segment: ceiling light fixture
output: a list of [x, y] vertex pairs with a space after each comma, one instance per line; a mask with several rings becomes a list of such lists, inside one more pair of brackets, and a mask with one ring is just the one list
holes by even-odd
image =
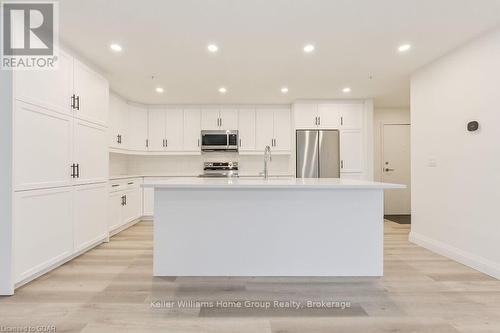
[[282, 89], [281, 87], [281, 91], [283, 94], [287, 94], [289, 90], [287, 87], [283, 87]]
[[164, 92], [164, 88], [160, 87], [158, 87], [154, 90], [158, 93], [163, 93]]
[[351, 88], [350, 87], [346, 87], [342, 89], [343, 93], [350, 93], [351, 92]]
[[225, 87], [222, 87], [218, 89], [219, 93], [224, 94], [228, 91], [227, 90]]
[[411, 48], [411, 44], [403, 44], [399, 46], [398, 49], [399, 52], [402, 53], [409, 51]]
[[309, 53], [313, 52], [315, 50], [315, 46], [311, 44], [308, 44], [304, 46], [304, 52]]
[[208, 51], [212, 53], [216, 53], [219, 49], [217, 45], [215, 44], [209, 44], [207, 47]]
[[122, 46], [118, 44], [114, 43], [113, 43], [111, 44], [110, 45], [110, 49], [115, 52], [121, 52], [122, 50]]

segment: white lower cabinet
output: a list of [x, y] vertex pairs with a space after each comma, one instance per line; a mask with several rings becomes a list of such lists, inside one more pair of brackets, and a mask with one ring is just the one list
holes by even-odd
[[143, 216], [143, 200], [142, 189], [140, 186], [142, 180], [138, 178], [131, 179], [119, 180], [110, 182], [108, 201], [108, 231], [111, 233], [118, 231], [126, 224], [137, 220]]
[[154, 189], [152, 188], [144, 188], [143, 191], [143, 215], [146, 216], [150, 217], [154, 215]]
[[73, 253], [73, 216], [72, 212], [73, 198], [73, 188], [69, 187], [41, 190], [24, 191], [15, 193], [14, 216], [14, 238], [13, 242], [14, 250], [14, 278], [16, 283], [24, 280], [49, 268]]
[[74, 195], [74, 247], [77, 252], [85, 249], [106, 238], [109, 232], [106, 227], [107, 213], [106, 199], [107, 193], [107, 183], [93, 184], [89, 185], [75, 186]]
[[107, 190], [106, 183], [74, 186], [16, 192], [14, 203], [14, 262], [15, 282], [18, 283], [42, 273], [54, 267], [68, 259], [79, 251], [103, 241], [107, 236], [106, 222], [107, 214], [106, 198]]

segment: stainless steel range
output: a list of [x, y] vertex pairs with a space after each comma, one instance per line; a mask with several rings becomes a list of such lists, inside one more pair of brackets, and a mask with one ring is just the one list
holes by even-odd
[[204, 162], [204, 170], [203, 168], [204, 173], [199, 176], [201, 177], [239, 177], [239, 171], [238, 162]]

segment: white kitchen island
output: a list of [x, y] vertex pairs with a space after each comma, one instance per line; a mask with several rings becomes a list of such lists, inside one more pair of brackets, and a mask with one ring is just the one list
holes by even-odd
[[383, 189], [405, 188], [401, 185], [340, 179], [250, 178], [171, 178], [160, 181], [145, 181], [144, 187], [155, 187], [154, 242], [154, 276], [383, 276]]

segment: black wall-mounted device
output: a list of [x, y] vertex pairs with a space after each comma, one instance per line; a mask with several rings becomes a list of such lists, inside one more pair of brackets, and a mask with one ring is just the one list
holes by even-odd
[[470, 121], [467, 125], [467, 129], [469, 132], [473, 132], [478, 130], [479, 129], [479, 125], [478, 121]]

